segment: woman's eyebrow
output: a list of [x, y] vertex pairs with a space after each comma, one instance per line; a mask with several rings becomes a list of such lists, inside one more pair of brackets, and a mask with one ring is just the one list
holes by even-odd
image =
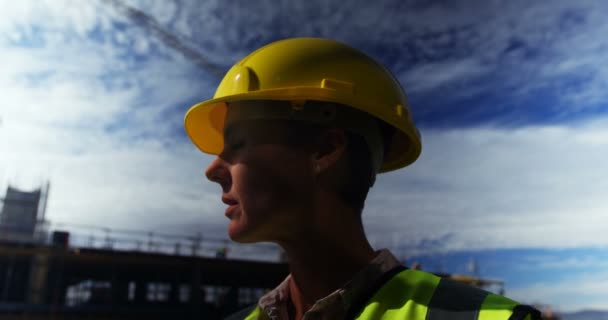
[[235, 130], [234, 126], [229, 126], [231, 127], [226, 127], [223, 133], [224, 137], [224, 140], [228, 140], [230, 139], [232, 135], [234, 135]]

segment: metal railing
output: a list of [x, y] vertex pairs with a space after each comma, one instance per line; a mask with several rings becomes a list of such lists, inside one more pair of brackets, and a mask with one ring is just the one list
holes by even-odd
[[[276, 245], [268, 244], [239, 245], [225, 238], [206, 237], [201, 233], [186, 235], [182, 235], [162, 232], [108, 227], [73, 223], [51, 223], [48, 230], [69, 232], [69, 247], [90, 248], [123, 251], [131, 251], [172, 255], [226, 258], [236, 258], [254, 260], [275, 261], [279, 259], [280, 250]], [[47, 233], [51, 235], [52, 231]]]

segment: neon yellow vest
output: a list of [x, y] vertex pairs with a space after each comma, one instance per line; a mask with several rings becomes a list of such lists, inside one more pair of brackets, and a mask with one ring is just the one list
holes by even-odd
[[[375, 320], [379, 319], [392, 320], [499, 320], [519, 319], [526, 320], [540, 319], [540, 314], [533, 308], [519, 304], [513, 300], [464, 284], [448, 280], [426, 272], [406, 269], [393, 276], [379, 288], [365, 304], [346, 318], [362, 320]], [[258, 306], [242, 319], [251, 320], [271, 319]]]

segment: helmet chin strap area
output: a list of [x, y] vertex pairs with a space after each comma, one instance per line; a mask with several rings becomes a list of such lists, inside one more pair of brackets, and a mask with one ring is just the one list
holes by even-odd
[[293, 101], [267, 100], [248, 100], [229, 103], [225, 121], [226, 125], [237, 121], [248, 120], [281, 120], [300, 121], [323, 126], [340, 128], [359, 135], [364, 138], [370, 151], [373, 174], [378, 173], [384, 160], [385, 148], [379, 125], [376, 119], [361, 111], [331, 102], [297, 100]]

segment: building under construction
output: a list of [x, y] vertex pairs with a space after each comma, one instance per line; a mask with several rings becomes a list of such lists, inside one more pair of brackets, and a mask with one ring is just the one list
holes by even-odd
[[45, 219], [46, 204], [48, 197], [49, 188], [50, 184], [48, 182], [45, 187], [28, 192], [19, 190], [9, 185], [6, 190], [5, 197], [1, 199], [3, 203], [0, 213], [0, 241], [27, 242], [34, 242], [45, 237], [44, 227], [46, 226]]
[[58, 319], [166, 319], [173, 316], [182, 319], [219, 319], [245, 306], [255, 303], [267, 288], [272, 288], [287, 275], [288, 269], [286, 264], [214, 258], [192, 257], [130, 251], [68, 248], [59, 243], [48, 246], [2, 243], [0, 247], [0, 319], [35, 319], [52, 317]]
[[218, 319], [258, 300], [265, 290], [278, 284], [289, 273], [286, 264], [226, 259], [226, 247], [220, 247], [214, 258], [200, 256], [201, 239], [192, 239], [191, 249], [186, 256], [176, 246], [173, 252], [160, 252], [158, 242], [150, 240], [147, 248], [117, 249], [108, 244], [117, 242], [106, 235], [102, 249], [83, 246], [71, 246], [69, 232], [55, 230], [49, 238], [45, 229], [44, 214], [48, 192], [48, 183], [46, 188], [25, 192], [9, 186], [4, 198], [0, 219], [0, 319], [165, 319], [169, 317], [177, 317], [181, 319]]
[[[75, 245], [71, 238], [72, 234], [62, 230], [47, 231], [44, 213], [49, 184], [44, 188], [27, 192], [8, 187], [0, 218], [0, 319], [165, 319], [169, 318], [188, 319], [220, 319], [256, 302], [269, 289], [274, 287], [286, 277], [289, 271], [285, 263], [228, 259], [226, 243], [215, 241], [215, 255], [204, 252], [202, 237], [164, 236], [173, 238], [163, 247], [158, 234], [143, 233], [148, 240], [144, 243], [110, 235], [107, 228], [93, 227], [106, 231], [96, 246], [93, 236], [87, 245]], [[497, 286], [502, 291], [504, 287], [502, 281], [481, 279], [477, 277], [437, 274], [480, 287]]]

